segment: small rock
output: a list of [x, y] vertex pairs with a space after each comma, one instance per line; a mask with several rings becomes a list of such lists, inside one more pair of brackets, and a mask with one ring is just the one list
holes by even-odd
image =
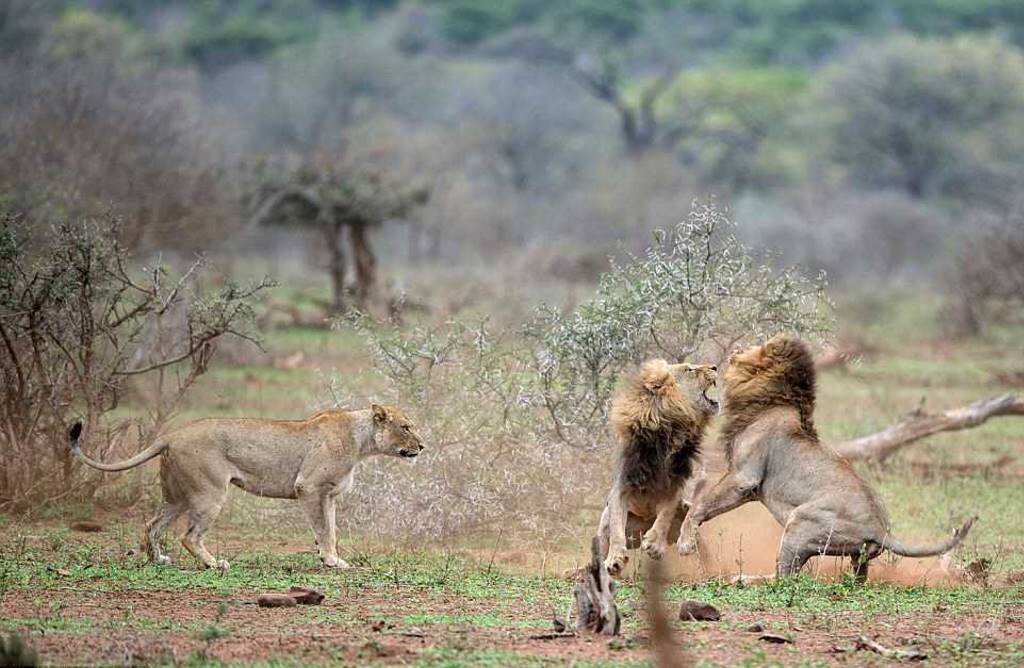
[[298, 605], [320, 605], [323, 601], [325, 597], [323, 593], [316, 590], [302, 587], [292, 586], [289, 590], [288, 595], [295, 600]]
[[298, 604], [292, 596], [286, 594], [270, 593], [266, 593], [260, 595], [257, 599], [257, 604], [261, 607], [273, 608], [282, 607], [294, 607]]
[[679, 618], [683, 621], [718, 621], [722, 618], [720, 613], [714, 606], [696, 601], [688, 600], [682, 602], [679, 612]]
[[776, 644], [792, 644], [793, 640], [786, 636], [765, 632], [758, 637], [760, 641]]
[[104, 529], [103, 525], [99, 524], [98, 522], [85, 520], [87, 521], [80, 521], [72, 522], [69, 526], [70, 529], [74, 531], [85, 532], [102, 532]]
[[762, 633], [765, 629], [764, 625], [760, 623], [754, 623], [743, 629], [747, 632], [756, 633]]

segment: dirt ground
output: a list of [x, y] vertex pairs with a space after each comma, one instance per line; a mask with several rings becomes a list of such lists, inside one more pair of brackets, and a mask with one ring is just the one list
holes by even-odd
[[[10, 556], [0, 602], [1, 630], [21, 633], [32, 641], [44, 663], [55, 665], [96, 665], [259, 663], [271, 665], [333, 664], [338, 665], [627, 665], [650, 660], [641, 587], [626, 583], [619, 601], [625, 624], [620, 638], [568, 637], [552, 633], [552, 612], [570, 601], [572, 585], [567, 581], [513, 573], [525, 569], [517, 555], [501, 553], [489, 563], [471, 560], [465, 568], [501, 574], [490, 593], [487, 584], [447, 583], [412, 568], [403, 576], [400, 565], [358, 566], [342, 573], [326, 573], [301, 553], [300, 545], [230, 538], [227, 549], [254, 553], [232, 566], [234, 580], [221, 580], [186, 561], [163, 570], [120, 555], [129, 532], [88, 534], [54, 532], [54, 528], [23, 526], [8, 532], [2, 545]], [[742, 588], [722, 582], [718, 590], [671, 588], [666, 606], [675, 621], [680, 598], [708, 599], [722, 610], [721, 622], [673, 622], [678, 650], [702, 665], [864, 665], [898, 660], [857, 646], [862, 635], [889, 651], [916, 650], [929, 657], [929, 665], [1019, 665], [1024, 659], [1024, 598], [957, 586], [899, 588], [879, 581], [860, 591], [837, 585], [807, 595], [822, 599], [806, 606], [798, 600], [780, 608], [771, 602], [780, 592], [755, 585]], [[274, 609], [259, 608], [254, 601], [262, 591], [281, 591], [284, 583], [319, 587], [329, 594], [322, 605]], [[78, 552], [78, 567], [48, 566], [47, 559], [65, 564], [55, 552]], [[772, 642], [760, 638], [766, 631], [789, 642]], [[917, 600], [923, 592], [941, 592], [934, 600]], [[823, 571], [809, 581], [829, 580]], [[21, 536], [22, 544], [11, 543], [15, 533]]]
[[[382, 621], [387, 612], [415, 611], [440, 617], [488, 611], [489, 603], [430, 596], [411, 590], [353, 592], [347, 600], [328, 600], [319, 608], [262, 609], [255, 604], [255, 591], [228, 598], [213, 594], [148, 591], [102, 593], [60, 589], [33, 593], [47, 601], [62, 601], [62, 618], [111, 624], [103, 633], [47, 633], [34, 637], [36, 648], [47, 663], [62, 665], [90, 663], [101, 664], [176, 663], [201, 657], [212, 661], [253, 663], [275, 658], [302, 663], [407, 664], [472, 648], [478, 654], [497, 652], [517, 655], [524, 660], [555, 660], [566, 663], [585, 660], [625, 662], [647, 659], [647, 637], [631, 623], [622, 638], [560, 637], [540, 629], [492, 628], [463, 624], [412, 625]], [[829, 664], [861, 664], [885, 658], [857, 648], [857, 637], [866, 636], [888, 649], [913, 647], [927, 655], [950, 654], [942, 639], [970, 637], [974, 659], [982, 659], [982, 649], [996, 659], [1000, 653], [1024, 641], [1024, 606], [1011, 606], [1000, 617], [987, 614], [913, 613], [881, 618], [853, 613], [795, 622], [791, 613], [772, 611], [726, 613], [723, 622], [677, 623], [675, 637], [681, 651], [703, 662], [730, 666], [754, 658], [767, 663], [791, 664], [809, 660]], [[228, 607], [219, 624], [231, 629], [229, 636], [205, 642], [191, 633], [116, 629], [121, 620], [147, 621], [156, 626], [170, 617], [180, 624], [200, 624], [214, 621], [223, 602]], [[29, 597], [7, 594], [0, 605], [0, 615], [6, 618], [30, 618], [45, 614]], [[522, 605], [515, 608], [515, 619], [544, 619], [551, 611], [541, 606]], [[762, 641], [760, 627], [792, 640], [791, 644]], [[352, 620], [340, 626], [316, 620], [336, 613]]]

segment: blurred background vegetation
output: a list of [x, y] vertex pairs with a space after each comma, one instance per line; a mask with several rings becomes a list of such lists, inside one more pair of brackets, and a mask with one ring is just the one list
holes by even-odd
[[[144, 250], [212, 250], [269, 235], [263, 246], [280, 251], [284, 231], [252, 233], [251, 220], [271, 184], [302, 168], [329, 170], [354, 161], [432, 192], [430, 201], [407, 216], [409, 224], [379, 231], [385, 269], [394, 260], [475, 263], [512, 252], [550, 270], [592, 281], [610, 253], [645, 248], [651, 230], [682, 219], [692, 198], [714, 193], [734, 211], [747, 241], [783, 251], [784, 259], [828, 271], [834, 282], [930, 281], [955, 271], [975, 230], [1020, 225], [1019, 198], [1024, 172], [1024, 5], [1010, 0], [783, 0], [657, 0], [544, 2], [537, 0], [9, 0], [0, 14], [0, 205], [34, 220], [114, 209], [128, 217], [125, 243]], [[958, 328], [975, 334], [982, 319], [960, 300]]]

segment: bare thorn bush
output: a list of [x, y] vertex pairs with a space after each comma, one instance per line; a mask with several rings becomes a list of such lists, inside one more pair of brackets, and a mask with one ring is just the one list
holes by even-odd
[[[199, 258], [178, 277], [162, 266], [137, 268], [120, 242], [119, 220], [110, 217], [56, 225], [45, 247], [31, 247], [23, 223], [12, 214], [0, 218], [0, 490], [0, 507], [22, 511], [44, 501], [91, 494], [101, 485], [102, 476], [75, 463], [67, 450], [65, 427], [73, 417], [83, 420], [89, 450], [102, 460], [120, 445], [130, 451], [146, 445], [158, 436], [183, 397], [207, 370], [220, 340], [228, 335], [251, 339], [247, 325], [253, 320], [252, 298], [270, 284], [266, 280], [246, 288], [229, 283], [213, 291], [201, 291], [197, 282], [206, 264]], [[147, 398], [142, 418], [125, 418], [119, 409], [126, 399]]]

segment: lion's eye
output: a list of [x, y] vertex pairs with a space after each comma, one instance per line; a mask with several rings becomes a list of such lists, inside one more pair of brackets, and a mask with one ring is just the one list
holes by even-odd
[[403, 430], [406, 432], [411, 433], [412, 431], [412, 429], [410, 425], [403, 425]]

